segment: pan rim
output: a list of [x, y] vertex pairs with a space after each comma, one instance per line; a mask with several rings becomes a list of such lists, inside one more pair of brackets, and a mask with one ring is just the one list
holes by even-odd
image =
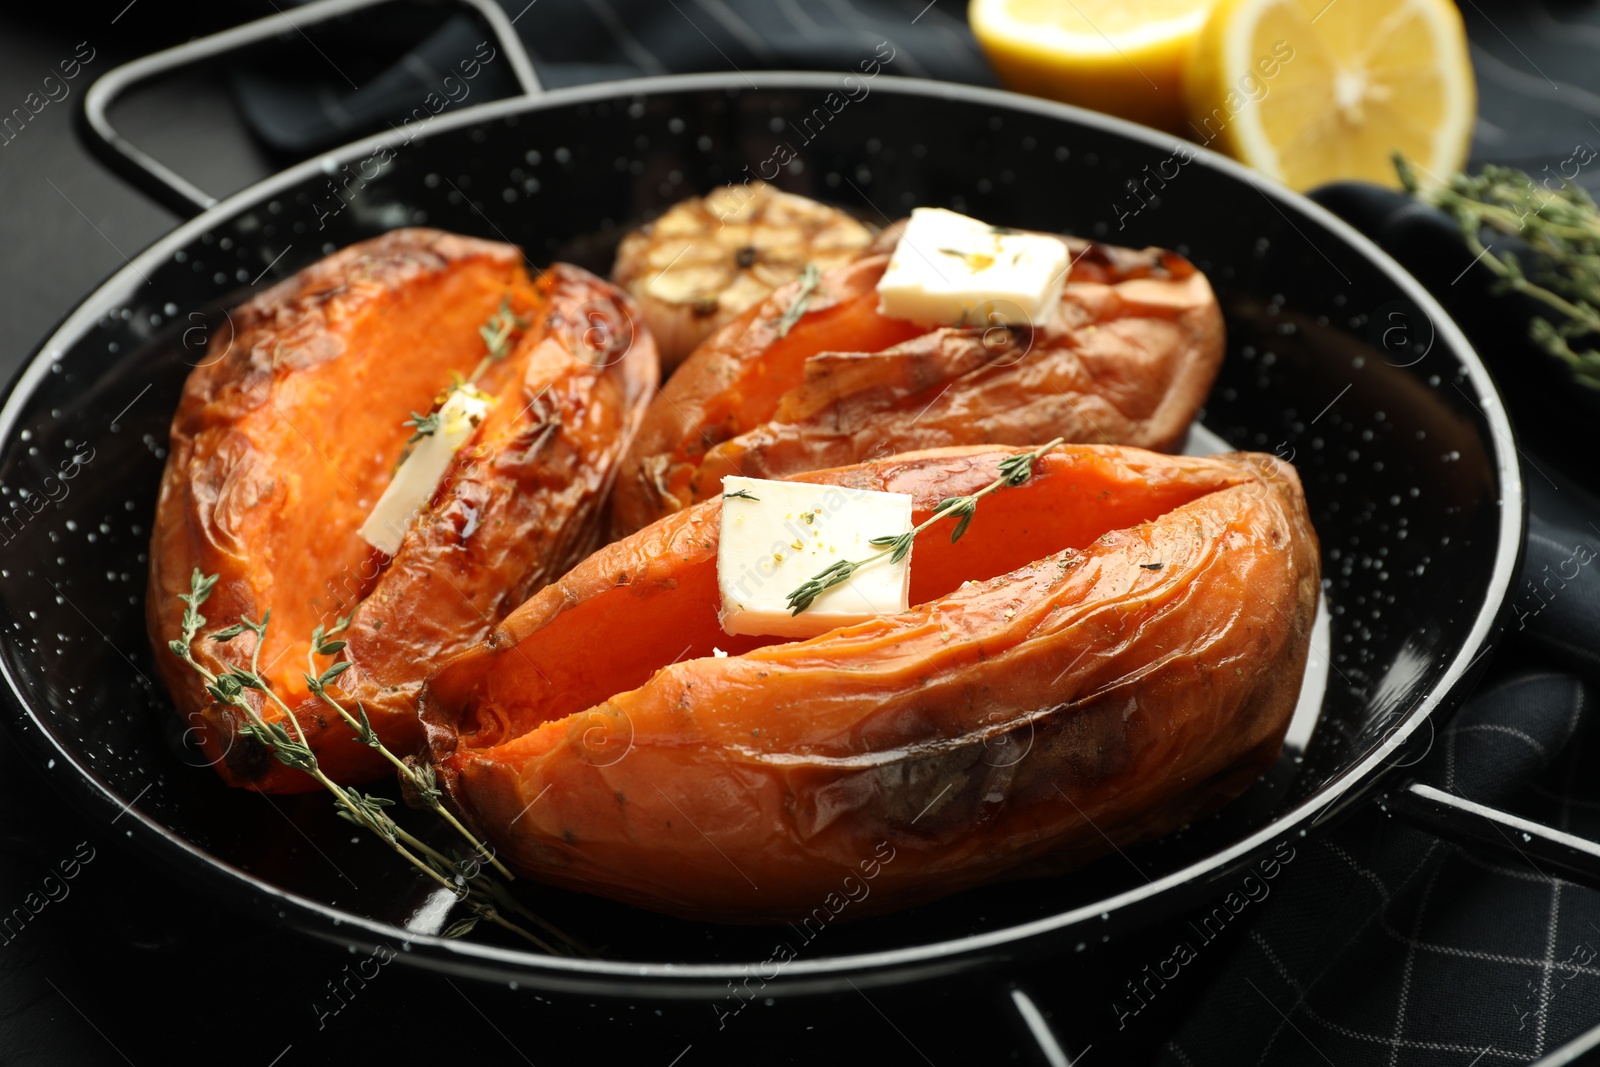
[[[1443, 673], [1373, 749], [1296, 808], [1232, 845], [1154, 881], [1083, 906], [996, 930], [890, 949], [788, 961], [766, 991], [802, 994], [837, 991], [853, 978], [872, 985], [921, 980], [1038, 951], [1039, 943], [1083, 923], [1221, 880], [1280, 841], [1303, 836], [1362, 799], [1401, 769], [1390, 761], [1418, 728], [1456, 696], [1493, 643], [1522, 555], [1526, 502], [1510, 419], [1481, 359], [1453, 320], [1417, 280], [1368, 238], [1306, 196], [1256, 178], [1246, 167], [1203, 147], [1186, 145], [1201, 164], [1251, 186], [1294, 227], [1291, 211], [1316, 222], [1379, 270], [1426, 315], [1465, 367], [1490, 434], [1499, 491], [1498, 543], [1486, 593], [1466, 639]], [[126, 803], [38, 718], [8, 664], [0, 660], [10, 733], [38, 767], [46, 758], [65, 759], [75, 774], [54, 778], [82, 812], [105, 826], [111, 817], [133, 816], [125, 839], [139, 838], [143, 851], [259, 919], [343, 944], [405, 943], [400, 958], [435, 970], [565, 992], [686, 998], [722, 994], [727, 981], [745, 978], [760, 962], [680, 964], [558, 957], [415, 933], [295, 894], [222, 861]], [[329, 150], [246, 187], [163, 235], [87, 294], [12, 375], [0, 410], [0, 448], [8, 447], [24, 407], [57, 355], [78, 341], [155, 266], [211, 227], [335, 164], [362, 159], [393, 136], [378, 134]], [[485, 103], [433, 118], [416, 139], [505, 118], [622, 97], [730, 89], [740, 93], [839, 87], [844, 75], [800, 70], [658, 76], [598, 83]], [[979, 102], [1004, 111], [1031, 113], [1161, 148], [1177, 139], [1130, 122], [1083, 109], [994, 89], [883, 75], [873, 89], [909, 97]]]

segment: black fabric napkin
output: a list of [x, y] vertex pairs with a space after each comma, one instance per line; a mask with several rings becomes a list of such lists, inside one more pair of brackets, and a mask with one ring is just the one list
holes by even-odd
[[[1457, 847], [1369, 806], [1327, 834], [1304, 840], [1274, 891], [1236, 936], [1208, 951], [1226, 954], [1205, 990], [1181, 1015], [1161, 1058], [1172, 1064], [1496, 1064], [1532, 1062], [1600, 1021], [1600, 892], [1570, 884], [1528, 861]], [[1526, 307], [1490, 294], [1487, 271], [1475, 267], [1448, 220], [1394, 192], [1346, 184], [1320, 191], [1319, 199], [1385, 245], [1438, 295], [1489, 361], [1523, 430], [1532, 522], [1506, 645], [1478, 693], [1447, 723], [1413, 772], [1422, 782], [1600, 839], [1600, 789], [1587, 761], [1600, 662], [1600, 503], [1561, 473], [1559, 458], [1583, 455], [1600, 402], [1526, 341]], [[503, 0], [548, 87], [640, 74], [756, 68], [847, 69], [882, 41], [894, 48], [892, 72], [993, 84], [955, 0], [760, 0]], [[449, 59], [483, 32], [471, 19], [452, 18], [405, 58], [354, 92], [332, 79], [245, 69], [236, 78], [243, 106], [258, 135], [278, 148], [301, 155], [379, 127], [448, 74]], [[1532, 127], [1508, 121], [1543, 90], [1508, 73], [1510, 39], [1473, 4], [1474, 56], [1495, 77], [1480, 83], [1484, 113], [1500, 123], [1480, 126], [1480, 148], [1509, 144], [1520, 165], [1566, 157], [1573, 135], [1544, 108]], [[478, 87], [482, 96], [513, 91], [502, 65]], [[1561, 44], [1543, 10], [1528, 33]]]
[[[861, 62], [883, 62], [890, 73], [990, 85], [997, 83], [966, 26], [964, 0], [533, 0], [501, 0], [546, 89], [629, 77], [696, 72], [769, 69], [861, 72]], [[431, 91], [453, 107], [520, 92], [506, 64], [488, 62], [463, 96], [460, 75], [449, 86], [445, 81], [486, 36], [486, 28], [474, 17], [457, 14], [396, 62], [353, 89], [344, 74], [314, 60], [287, 69], [279, 56], [268, 65], [242, 67], [235, 77], [241, 104], [256, 133], [271, 146], [298, 157], [382, 128], [386, 121], [398, 121]], [[381, 55], [417, 38], [417, 16], [387, 6], [360, 20], [357, 47], [330, 52]]]

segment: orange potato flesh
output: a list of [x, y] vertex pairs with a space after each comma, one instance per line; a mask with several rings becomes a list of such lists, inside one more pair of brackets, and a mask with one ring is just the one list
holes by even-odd
[[[197, 476], [222, 479], [209, 522], [232, 543], [265, 563], [244, 573], [250, 601], [273, 607], [275, 620], [261, 653], [261, 663], [284, 662], [289, 693], [303, 698], [306, 687], [296, 681], [311, 630], [327, 613], [324, 579], [358, 569], [371, 550], [357, 532], [399, 460], [408, 432], [398, 423], [411, 411], [426, 411], [453, 374], [468, 375], [483, 352], [476, 330], [509, 294], [519, 315], [529, 315], [536, 299], [515, 253], [474, 249], [468, 269], [428, 269], [412, 258], [421, 252], [392, 242], [359, 262], [345, 253], [311, 268], [324, 282], [305, 279], [287, 306], [241, 318], [230, 355], [247, 356], [252, 364], [243, 383], [227, 380], [233, 367], [226, 360], [195, 373], [220, 392], [184, 430], [207, 439], [196, 446], [195, 459], [204, 464]], [[272, 292], [287, 298], [295, 278]], [[190, 413], [188, 388], [179, 419]], [[186, 590], [189, 574], [172, 575]], [[396, 285], [385, 275], [408, 272]], [[270, 307], [270, 293], [255, 302]], [[159, 606], [170, 615], [174, 601]], [[248, 446], [248, 459], [234, 452]]]
[[[818, 285], [807, 298], [805, 313], [784, 333], [780, 321], [800, 294], [802, 282], [789, 283], [713, 337], [735, 352], [713, 380], [702, 374], [685, 373], [682, 386], [673, 388], [674, 399], [680, 403], [703, 400], [705, 407], [701, 428], [717, 427], [733, 435], [756, 425], [761, 415], [775, 409], [792, 380], [802, 372], [807, 360], [829, 350], [875, 351], [917, 335], [923, 330], [911, 323], [878, 316], [876, 285], [888, 263], [888, 255], [878, 255], [839, 267], [827, 274], [827, 285]], [[692, 456], [703, 446], [701, 438], [679, 441], [682, 457]], [[697, 391], [713, 381], [715, 391], [708, 394]]]
[[[619, 454], [636, 428], [657, 375], [653, 345], [642, 331], [626, 352], [596, 353], [585, 348], [586, 315], [599, 308], [619, 322], [629, 317], [627, 297], [588, 273], [558, 264], [531, 282], [515, 247], [410, 229], [345, 249], [252, 300], [234, 313], [234, 332], [212, 346], [222, 356], [192, 373], [176, 418], [153, 538], [148, 623], [170, 693], [225, 781], [266, 791], [300, 791], [318, 786], [238, 735], [239, 713], [211, 702], [198, 677], [165, 649], [179, 633], [180, 603], [195, 566], [220, 578], [205, 609], [212, 630], [271, 608], [271, 627], [260, 651], [261, 672], [290, 707], [325, 771], [338, 782], [359, 782], [388, 774], [390, 766], [308, 691], [303, 679], [312, 628], [352, 614], [346, 654], [353, 664], [333, 690], [350, 708], [359, 699], [389, 747], [406, 754], [421, 743], [414, 696], [428, 667], [480, 639], [522, 599], [587, 552]], [[392, 560], [368, 545], [357, 532], [394, 472], [411, 429], [401, 424], [410, 412], [427, 412], [454, 375], [470, 375], [487, 352], [479, 330], [505, 299], [523, 321], [507, 358], [491, 363], [477, 384], [498, 401], [418, 514]], [[247, 634], [225, 645], [197, 639], [196, 658], [214, 672], [249, 662], [253, 638]], [[260, 711], [270, 722], [283, 716], [268, 703]]]
[[[1318, 591], [1318, 551], [1294, 469], [1268, 456], [1170, 457], [1124, 448], [1076, 446], [1045, 456], [1031, 482], [987, 497], [960, 543], [932, 528], [913, 548], [913, 609], [801, 641], [725, 637], [716, 626], [715, 566], [720, 499], [694, 505], [598, 552], [511, 614], [485, 647], [464, 652], [430, 679], [421, 701], [432, 757], [451, 802], [521, 871], [543, 880], [683, 916], [724, 921], [789, 921], [806, 914], [874, 855], [882, 862], [860, 914], [908, 905], [986, 881], [1065, 868], [1107, 850], [1165, 832], [1229, 799], [1275, 758], [1298, 693]], [[1009, 450], [975, 447], [934, 450], [806, 476], [804, 480], [913, 494], [920, 521], [941, 499], [988, 485]]]
[[800, 296], [801, 283], [790, 283], [707, 340], [666, 383], [622, 465], [613, 512], [613, 534], [619, 537], [681, 507], [719, 494], [724, 476], [781, 477], [905, 451], [974, 443], [1031, 444], [1051, 439], [1169, 449], [1177, 447], [1213, 381], [1223, 352], [1221, 314], [1206, 278], [1179, 256], [1154, 249], [1139, 253], [1068, 238], [1072, 266], [1060, 301], [1047, 322], [1034, 329], [926, 328], [878, 315], [875, 286], [890, 258], [880, 253], [826, 272], [788, 338], [777, 338], [774, 325]]
[[698, 460], [713, 444], [756, 429], [778, 406], [784, 394], [801, 378], [808, 360], [828, 350], [874, 351], [912, 338], [923, 330], [911, 323], [878, 316], [876, 285], [888, 263], [888, 255], [876, 255], [830, 270], [808, 299], [805, 313], [784, 333], [780, 320], [802, 293], [800, 281], [781, 287], [714, 334], [673, 374], [651, 407], [621, 471], [613, 506], [613, 533], [618, 537], [675, 508], [661, 506], [662, 500], [687, 500], [694, 494], [690, 484]]

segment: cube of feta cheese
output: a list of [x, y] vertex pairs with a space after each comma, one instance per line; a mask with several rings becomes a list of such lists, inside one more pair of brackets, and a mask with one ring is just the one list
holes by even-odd
[[360, 535], [371, 545], [389, 557], [395, 554], [418, 513], [427, 505], [455, 454], [482, 421], [493, 401], [469, 387], [454, 389], [438, 411], [436, 427], [418, 441], [398, 469], [361, 528]]
[[910, 556], [894, 563], [889, 556], [857, 569], [848, 580], [823, 592], [797, 616], [788, 605], [789, 593], [836, 562], [863, 560], [881, 550], [871, 539], [908, 533], [912, 524], [912, 499], [908, 494], [877, 492], [827, 485], [728, 477], [724, 479], [717, 577], [721, 600], [719, 620], [725, 633], [810, 637], [838, 627], [907, 609]]
[[1070, 262], [1065, 242], [1050, 236], [1008, 231], [946, 209], [915, 208], [877, 288], [880, 314], [928, 326], [1014, 326], [1043, 324], [1060, 297]]

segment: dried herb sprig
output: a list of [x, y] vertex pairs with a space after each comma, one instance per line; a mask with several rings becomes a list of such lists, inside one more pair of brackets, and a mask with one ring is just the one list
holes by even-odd
[[[239, 711], [246, 720], [239, 732], [262, 742], [280, 762], [310, 775], [335, 798], [338, 816], [377, 835], [406, 861], [464, 902], [473, 913], [445, 930], [446, 936], [463, 936], [483, 918], [556, 955], [565, 953], [501, 915], [495, 904], [511, 905], [571, 945], [577, 943], [516, 904], [504, 889], [472, 867], [453, 860], [399, 826], [384, 809], [395, 801], [338, 785], [324, 774], [293, 712], [260, 676], [259, 656], [270, 621], [270, 609], [257, 621], [241, 615], [240, 622], [208, 635], [221, 644], [249, 631], [256, 637], [249, 668], [232, 667], [218, 675], [194, 659], [193, 641], [207, 620], [198, 610], [210, 594], [219, 576], [203, 575], [197, 567], [191, 575], [191, 591], [178, 597], [185, 604], [181, 638], [169, 642], [169, 649], [199, 674], [212, 698]], [[244, 693], [253, 688], [280, 709], [283, 721], [267, 723]], [[349, 667], [348, 661], [340, 661], [313, 678], [326, 700], [326, 685]], [[313, 649], [340, 651], [345, 645], [320, 632], [315, 635]], [[363, 708], [357, 721], [340, 711], [373, 736]]]
[[478, 330], [486, 346], [486, 353], [468, 379], [469, 383], [474, 382], [485, 372], [490, 365], [507, 357], [511, 350], [511, 339], [517, 330], [526, 329], [531, 323], [513, 313], [508, 296], [504, 296], [497, 312], [491, 315]]
[[348, 627], [350, 616], [342, 616], [329, 630], [320, 625], [314, 629], [311, 645], [307, 653], [307, 671], [303, 676], [310, 692], [334, 710], [362, 743], [378, 752], [407, 782], [424, 805], [452, 827], [480, 856], [508, 880], [515, 880], [515, 875], [499, 861], [490, 849], [457, 820], [444, 804], [432, 767], [424, 763], [414, 766], [396, 755], [384, 745], [372, 727], [363, 705], [357, 700], [355, 715], [330, 694], [327, 687], [352, 665], [348, 659], [336, 661], [319, 673], [317, 666], [317, 656], [334, 656], [345, 650], [346, 642], [335, 638]]
[[438, 418], [438, 409], [458, 389], [471, 389], [489, 367], [510, 355], [510, 338], [519, 330], [525, 330], [531, 324], [511, 309], [509, 296], [502, 296], [500, 309], [485, 320], [478, 330], [485, 351], [468, 378], [462, 378], [460, 373], [451, 373], [450, 388], [434, 399], [435, 409], [426, 414], [412, 413], [400, 426], [413, 426], [413, 434], [405, 440], [406, 445], [414, 445], [424, 438], [437, 434], [442, 424]]
[[886, 557], [893, 563], [901, 562], [910, 552], [915, 538], [930, 526], [947, 517], [955, 516], [959, 518], [952, 532], [951, 541], [956, 542], [963, 536], [976, 512], [978, 501], [1002, 488], [1020, 486], [1031, 478], [1036, 460], [1064, 443], [1064, 438], [1058, 438], [1037, 449], [1007, 457], [998, 464], [999, 477], [973, 494], [943, 499], [927, 519], [904, 534], [881, 536], [870, 539], [869, 544], [882, 548], [878, 553], [857, 561], [838, 561], [803, 583], [786, 597], [793, 616], [804, 612], [825, 590], [848, 581], [859, 569]]
[[[492, 364], [510, 355], [512, 338], [517, 330], [526, 329], [531, 323], [513, 313], [508, 296], [503, 296], [498, 310], [490, 316], [478, 330], [486, 348], [485, 353], [468, 378], [461, 378], [459, 373], [452, 372], [452, 383], [434, 402], [439, 405], [453, 392], [462, 389], [471, 389]], [[415, 429], [406, 442], [408, 446], [439, 431], [441, 424], [439, 407], [427, 413], [410, 412], [410, 416], [401, 424]]]
[[800, 279], [800, 289], [776, 324], [777, 337], [784, 337], [806, 312], [820, 283], [820, 271], [814, 263], [808, 263], [802, 272]]
[[[1393, 160], [1402, 185], [1413, 195], [1452, 215], [1470, 252], [1498, 277], [1498, 289], [1523, 293], [1560, 314], [1559, 324], [1538, 316], [1529, 323], [1530, 338], [1544, 350], [1568, 363], [1579, 380], [1593, 388], [1600, 388], [1600, 353], [1595, 346], [1600, 337], [1600, 209], [1585, 189], [1563, 178], [1561, 187], [1552, 189], [1514, 168], [1486, 164], [1475, 176], [1459, 172], [1440, 185], [1424, 185], [1406, 160], [1396, 152]], [[1485, 244], [1485, 233], [1518, 238], [1534, 252], [1533, 262], [1526, 267], [1512, 251], [1493, 252], [1493, 237]]]
[[406, 441], [407, 445], [413, 444], [427, 436], [431, 436], [439, 430], [441, 425], [441, 420], [439, 411], [434, 411], [424, 415], [413, 411], [408, 419], [403, 421], [403, 425], [413, 427], [414, 431]]

